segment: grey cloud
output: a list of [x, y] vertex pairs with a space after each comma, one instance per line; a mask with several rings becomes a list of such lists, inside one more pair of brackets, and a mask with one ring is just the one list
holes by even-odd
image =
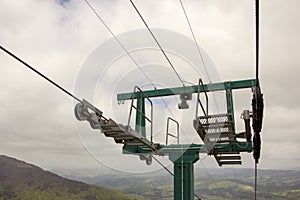
[[[0, 119], [2, 144], [0, 151], [47, 167], [97, 166], [102, 165], [89, 155], [82, 146], [76, 133], [71, 99], [47, 83], [1, 52], [0, 57], [0, 98]], [[27, 0], [25, 6], [23, 1], [2, 1], [0, 8], [1, 15], [0, 22], [2, 26], [0, 33], [1, 45], [7, 47], [72, 92], [76, 76], [88, 55], [100, 44], [111, 36], [94, 15], [82, 1], [71, 1], [63, 7], [55, 1], [41, 1]], [[261, 33], [261, 81], [266, 103], [265, 123], [262, 135], [263, 143], [262, 166], [266, 168], [280, 168], [299, 167], [299, 149], [297, 136], [300, 128], [297, 124], [297, 119], [299, 115], [299, 100], [300, 96], [296, 89], [299, 84], [299, 46], [300, 42], [298, 36], [300, 32], [298, 7], [300, 3], [296, 0], [271, 0], [262, 2]], [[249, 1], [239, 1], [233, 0], [227, 1], [185, 1], [186, 7], [200, 45], [214, 61], [223, 79], [228, 80], [250, 78], [254, 77], [253, 22], [253, 4]], [[169, 29], [191, 37], [178, 1], [151, 2], [135, 1], [144, 15], [151, 27]], [[144, 27], [129, 3], [125, 1], [91, 1], [103, 16], [109, 25], [116, 34]], [[114, 143], [103, 136], [95, 136], [96, 132], [90, 130], [89, 124], [84, 123], [82, 127], [86, 136], [86, 140], [95, 151], [103, 151], [102, 155], [109, 161], [113, 157], [127, 160], [127, 155], [122, 155], [119, 146], [115, 148], [113, 156], [108, 150]], [[249, 94], [242, 94], [236, 100], [236, 112], [243, 111], [244, 105], [250, 107]], [[107, 109], [107, 101], [99, 96], [98, 107]], [[216, 166], [215, 162], [208, 158], [203, 160], [204, 165], [211, 166]], [[132, 90], [133, 81], [117, 89]], [[252, 166], [250, 154], [245, 156], [246, 166]], [[107, 84], [102, 90], [104, 94], [110, 94], [111, 88]], [[280, 165], [274, 166], [274, 159], [283, 159]], [[191, 123], [184, 119], [185, 127], [189, 127]], [[147, 73], [155, 77], [155, 73], [149, 69]], [[236, 113], [236, 123], [242, 123], [238, 118]], [[190, 134], [195, 134], [192, 129], [188, 129]], [[274, 151], [280, 147], [280, 154]], [[122, 107], [122, 112], [126, 113], [126, 108]], [[115, 111], [107, 110], [108, 115]], [[178, 71], [185, 71], [180, 66]], [[139, 162], [138, 167], [145, 164]], [[107, 79], [114, 77], [110, 74]], [[140, 58], [139, 62], [146, 61]], [[141, 54], [136, 53], [137, 58]], [[113, 97], [108, 101], [114, 101]], [[147, 39], [151, 39], [148, 34]], [[67, 159], [68, 163], [63, 162]]]

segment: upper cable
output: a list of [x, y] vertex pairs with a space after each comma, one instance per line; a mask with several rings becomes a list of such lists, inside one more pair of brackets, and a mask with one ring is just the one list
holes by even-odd
[[81, 100], [71, 93], [55, 82], [49, 78], [45, 75], [40, 72], [36, 69], [28, 64], [24, 61], [11, 52], [0, 45], [0, 49], [4, 51], [6, 53], [20, 62], [28, 68], [37, 74], [42, 77], [49, 82], [61, 90], [65, 93], [73, 98], [79, 102], [82, 102], [82, 100]]
[[170, 60], [162, 47], [153, 33], [148, 25], [139, 11], [132, 0], [130, 0], [131, 3], [137, 13], [141, 19], [151, 35], [161, 51], [169, 64], [180, 81], [183, 85], [184, 86], [185, 86], [184, 82], [177, 71], [176, 70], [171, 61]]

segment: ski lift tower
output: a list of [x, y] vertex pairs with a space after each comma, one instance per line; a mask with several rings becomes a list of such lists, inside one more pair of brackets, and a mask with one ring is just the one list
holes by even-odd
[[[264, 105], [258, 77], [259, 61], [259, 1], [255, 0], [256, 22], [256, 79], [243, 80], [204, 84], [200, 78], [197, 85], [171, 88], [158, 89], [143, 91], [138, 86], [134, 87], [134, 91], [129, 93], [121, 93], [117, 95], [117, 101], [122, 102], [127, 100], [131, 101], [128, 123], [126, 125], [120, 124], [109, 118], [104, 117], [101, 111], [85, 100], [81, 101], [75, 107], [75, 116], [79, 121], [87, 120], [93, 129], [100, 129], [106, 137], [112, 137], [116, 143], [123, 144], [123, 154], [131, 154], [138, 155], [141, 160], [145, 160], [147, 165], [151, 164], [154, 155], [163, 156], [168, 156], [170, 161], [174, 163], [174, 200], [192, 200], [194, 196], [194, 165], [199, 159], [199, 153], [205, 153], [214, 157], [219, 166], [228, 165], [242, 165], [240, 153], [245, 152], [253, 152], [253, 156], [255, 160], [255, 173], [257, 175], [257, 164], [260, 157], [261, 142], [260, 133], [262, 128], [263, 112]], [[153, 106], [151, 98], [162, 98], [173, 95], [178, 95], [181, 101], [178, 105], [179, 110], [188, 108], [188, 102], [195, 96], [197, 96], [196, 103], [195, 117], [191, 124], [203, 142], [203, 144], [181, 144], [179, 138], [179, 124], [175, 119], [169, 118], [167, 120], [166, 144], [155, 143], [153, 140]], [[238, 133], [235, 127], [234, 104], [232, 94], [234, 90], [239, 90], [241, 89], [251, 89], [253, 94], [252, 103], [252, 110], [244, 110], [240, 116], [244, 121], [245, 131]], [[210, 101], [208, 93], [222, 90], [225, 94], [227, 107], [227, 112], [223, 113], [212, 113], [208, 110]], [[169, 133], [168, 128], [171, 121], [177, 125], [177, 135], [173, 133]], [[130, 125], [133, 109], [135, 109], [135, 126], [133, 129]], [[177, 138], [177, 144], [168, 144], [168, 136]], [[146, 116], [146, 100], [150, 105], [150, 116]], [[146, 123], [150, 123], [150, 133], [146, 133]], [[202, 102], [200, 95], [204, 95], [206, 102]], [[255, 198], [256, 196], [256, 183], [257, 179], [255, 175]], [[251, 134], [251, 120], [254, 134]], [[131, 2], [141, 17], [141, 16], [133, 2]], [[200, 106], [202, 113], [198, 113]]]
[[[214, 156], [219, 166], [228, 165], [238, 165], [242, 164], [240, 152], [252, 152], [252, 142], [251, 137], [250, 118], [255, 111], [244, 110], [240, 116], [244, 119], [245, 127], [245, 131], [241, 133], [236, 133], [235, 128], [234, 111], [232, 93], [233, 90], [242, 89], [252, 89], [255, 99], [258, 95], [262, 98], [259, 87], [255, 79], [228, 82], [214, 83], [204, 85], [200, 78], [197, 86], [191, 86], [143, 91], [140, 89], [136, 90], [132, 93], [124, 93], [116, 95], [119, 101], [131, 100], [131, 105], [127, 128], [130, 128], [129, 123], [131, 118], [132, 108], [136, 109], [135, 123], [135, 131], [139, 133], [141, 138], [147, 138], [145, 125], [148, 120], [151, 132], [149, 138], [150, 145], [136, 144], [123, 140], [124, 144], [123, 149], [123, 154], [134, 154], [139, 155], [141, 159], [146, 160], [147, 164], [151, 164], [152, 155], [169, 156], [170, 161], [174, 163], [174, 200], [188, 200], [193, 199], [194, 193], [194, 163], [199, 160], [199, 153], [205, 153]], [[153, 143], [152, 129], [152, 120], [153, 115], [151, 106], [151, 117], [146, 116], [145, 109], [145, 100], [149, 101], [152, 107], [151, 99], [159, 97], [163, 98], [167, 96], [176, 95], [180, 95], [181, 103], [177, 106], [180, 108], [186, 108], [186, 101], [191, 100], [193, 93], [197, 93], [197, 102], [195, 118], [192, 123], [196, 131], [205, 144], [179, 144], [179, 132], [177, 136], [167, 132], [166, 139], [166, 144]], [[225, 91], [227, 106], [227, 113], [209, 114], [208, 107], [209, 102], [207, 93], [217, 91]], [[177, 144], [168, 144], [168, 135], [177, 138]], [[204, 94], [206, 99], [206, 103], [201, 103], [200, 94]], [[203, 114], [199, 116], [198, 109], [200, 104]], [[168, 118], [167, 125], [168, 130], [170, 120], [174, 121], [172, 118]], [[179, 124], [175, 120], [177, 127], [177, 132]], [[238, 141], [239, 138], [244, 139], [242, 142]], [[260, 94], [255, 94], [258, 90]], [[136, 104], [133, 103], [136, 99]]]
[[[199, 159], [199, 153], [205, 153], [209, 155], [214, 156], [219, 166], [228, 165], [242, 165], [240, 153], [245, 152], [249, 153], [253, 151], [250, 123], [250, 117], [252, 117], [252, 124], [253, 128], [262, 123], [262, 116], [263, 100], [259, 85], [256, 79], [204, 84], [200, 78], [198, 85], [142, 91], [137, 85], [132, 93], [122, 93], [117, 95], [117, 100], [120, 102], [128, 100], [131, 101], [128, 123], [125, 125], [116, 123], [115, 121], [104, 117], [101, 111], [85, 100], [77, 104], [75, 108], [75, 116], [79, 121], [87, 120], [93, 129], [100, 129], [106, 137], [112, 137], [116, 143], [123, 144], [123, 154], [131, 154], [138, 155], [141, 160], [145, 160], [147, 165], [151, 165], [153, 155], [168, 156], [170, 161], [174, 163], [174, 200], [192, 200], [194, 195], [194, 165]], [[162, 98], [173, 95], [179, 95], [181, 101], [177, 107], [183, 109], [188, 107], [187, 101], [192, 99], [193, 94], [197, 95], [196, 104], [195, 118], [190, 124], [194, 126], [195, 132], [202, 139], [204, 144], [179, 144], [179, 123], [175, 120], [171, 118], [167, 118], [167, 130], [171, 121], [177, 124], [177, 135], [172, 134], [167, 131], [166, 140], [166, 144], [155, 143], [153, 140], [153, 105], [151, 99], [159, 97]], [[253, 94], [252, 105], [252, 111], [248, 110], [244, 110], [241, 115], [245, 125], [245, 131], [236, 134], [232, 91], [240, 89], [252, 89]], [[227, 113], [210, 114], [208, 107], [209, 101], [208, 92], [225, 91], [227, 106]], [[131, 128], [130, 124], [133, 109], [136, 109], [135, 123], [135, 127]], [[177, 138], [177, 144], [168, 144], [168, 135]], [[150, 116], [146, 115], [145, 101], [148, 101], [150, 106]], [[150, 133], [146, 134], [146, 123], [150, 123]], [[206, 102], [201, 102], [200, 95], [204, 95]], [[202, 113], [200, 116], [197, 109], [201, 107]]]

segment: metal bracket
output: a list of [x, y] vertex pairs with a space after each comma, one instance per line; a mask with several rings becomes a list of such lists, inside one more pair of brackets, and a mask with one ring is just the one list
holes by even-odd
[[143, 160], [141, 161], [145, 160], [147, 165], [151, 165], [152, 163], [152, 155], [150, 154], [141, 154], [139, 155], [140, 159], [141, 160]]
[[189, 108], [189, 104], [187, 102], [188, 100], [192, 100], [192, 93], [182, 93], [181, 95], [180, 93], [180, 98], [181, 102], [179, 103], [178, 104], [178, 109], [187, 109]]
[[82, 102], [77, 104], [75, 107], [74, 111], [76, 119], [77, 119], [80, 121], [84, 121], [84, 120], [88, 121], [93, 129], [101, 129], [100, 125], [101, 119], [102, 118], [106, 119], [102, 116], [103, 112], [98, 109], [90, 103], [84, 99], [83, 100]]

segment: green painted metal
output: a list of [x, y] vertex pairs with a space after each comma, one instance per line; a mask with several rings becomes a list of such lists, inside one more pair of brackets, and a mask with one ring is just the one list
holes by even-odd
[[[183, 192], [183, 199], [193, 200], [194, 198], [194, 164], [198, 159], [194, 161], [192, 162], [194, 163], [186, 163], [184, 167], [183, 165], [183, 175], [184, 179]], [[199, 155], [198, 156], [199, 158]]]
[[218, 153], [226, 153], [252, 152], [252, 142], [233, 142], [235, 143], [230, 143], [226, 144], [222, 143], [217, 143], [215, 144], [213, 149], [209, 152], [204, 144], [176, 144], [164, 145], [160, 145], [157, 151], [154, 151], [150, 148], [146, 146], [123, 146], [123, 154], [150, 154], [164, 156], [174, 153], [180, 153], [188, 151], [190, 152], [207, 153], [215, 154]]
[[[140, 133], [143, 137], [146, 137], [145, 120], [145, 116], [140, 113], [141, 112], [136, 112], [136, 119], [135, 130]], [[145, 99], [143, 98], [138, 98], [137, 101], [137, 109], [141, 111], [143, 113], [145, 113]]]
[[179, 164], [174, 163], [174, 171], [173, 169], [174, 173], [173, 181], [174, 189], [174, 199], [177, 200], [182, 200], [182, 191], [183, 193], [182, 188], [183, 180], [182, 175], [183, 177], [182, 170], [182, 166]]
[[226, 95], [227, 109], [227, 113], [230, 114], [231, 114], [233, 123], [233, 130], [235, 133], [235, 122], [234, 113], [233, 102], [233, 98], [232, 89], [231, 82], [227, 82], [223, 85], [225, 85]]
[[[160, 145], [159, 150], [155, 151], [146, 146], [123, 146], [123, 154], [150, 154], [164, 156], [168, 155], [170, 160], [174, 163], [174, 200], [194, 200], [194, 163], [198, 161], [199, 157], [199, 153], [208, 153], [206, 146], [203, 144], [172, 144], [170, 145]], [[252, 142], [236, 142], [227, 144], [219, 143], [215, 144], [213, 150], [209, 152], [212, 154], [219, 153], [233, 153], [248, 152], [252, 152]]]
[[[159, 149], [155, 151], [147, 146], [123, 146], [123, 154], [147, 154], [163, 156], [169, 156], [169, 158], [174, 164], [174, 200], [190, 200], [194, 199], [194, 163], [198, 161], [199, 157], [199, 153], [208, 153], [211, 155], [225, 153], [229, 153], [252, 152], [252, 142], [231, 142], [229, 143], [216, 143], [211, 151], [207, 151], [205, 144], [177, 144], [165, 145], [157, 144]], [[142, 112], [136, 112], [136, 124], [135, 128], [137, 132], [141, 133], [142, 136], [146, 137], [145, 122], [145, 104], [144, 97], [151, 98], [182, 94], [183, 93], [198, 93], [198, 85], [190, 86], [170, 88], [151, 90], [139, 92], [118, 94], [117, 97], [118, 101], [125, 100], [130, 100], [137, 99], [137, 109]], [[226, 93], [227, 107], [227, 113], [232, 115], [232, 119], [234, 123], [234, 114], [232, 90], [237, 89], [251, 88], [256, 85], [256, 79], [250, 79], [248, 80], [243, 80], [228, 82], [206, 84], [200, 87], [200, 92], [225, 91]]]
[[177, 153], [179, 152], [175, 153], [174, 152], [169, 155], [169, 159], [174, 163], [174, 200], [193, 200], [194, 198], [194, 163], [198, 161], [199, 159], [199, 152], [191, 151], [185, 151], [187, 152]]
[[[145, 93], [149, 98], [167, 96], [176, 95], [189, 92], [196, 93], [198, 92], [198, 85], [194, 85], [196, 86], [191, 86], [179, 87], [160, 89], [144, 91], [144, 95]], [[256, 84], [256, 80], [254, 79], [247, 79], [249, 80], [245, 80], [233, 81], [231, 83], [231, 88], [234, 89], [239, 89], [250, 88]], [[206, 92], [219, 91], [225, 90], [226, 84], [228, 82], [222, 82], [218, 83], [204, 84], [204, 87], [201, 87], [200, 90], [201, 92], [206, 91]], [[139, 98], [144, 96], [140, 92], [136, 92], [134, 93], [123, 93], [117, 94], [117, 100], [129, 100]]]

